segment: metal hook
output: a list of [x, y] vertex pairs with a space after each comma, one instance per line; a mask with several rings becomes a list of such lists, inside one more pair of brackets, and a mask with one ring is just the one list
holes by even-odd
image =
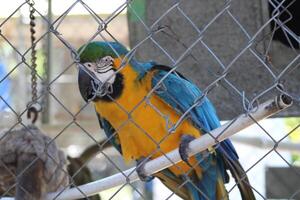
[[41, 110], [41, 105], [39, 103], [36, 103], [32, 104], [28, 104], [27, 117], [29, 119], [31, 119], [31, 123], [34, 124], [38, 118], [38, 114]]

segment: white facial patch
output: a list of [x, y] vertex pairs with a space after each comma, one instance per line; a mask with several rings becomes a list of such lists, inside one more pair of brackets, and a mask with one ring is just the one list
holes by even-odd
[[91, 72], [104, 84], [106, 83], [113, 84], [115, 80], [116, 74], [116, 73], [113, 69], [113, 59], [111, 56], [107, 56], [102, 58], [98, 61], [96, 62], [88, 62], [84, 63], [84, 66]]
[[113, 84], [115, 80], [116, 75], [114, 70], [109, 70], [104, 73], [95, 73], [96, 77], [103, 83], [108, 83]]

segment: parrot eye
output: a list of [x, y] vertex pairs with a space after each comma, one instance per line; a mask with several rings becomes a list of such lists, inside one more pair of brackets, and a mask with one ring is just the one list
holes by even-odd
[[92, 63], [85, 63], [84, 65], [88, 67], [89, 68], [93, 66]]

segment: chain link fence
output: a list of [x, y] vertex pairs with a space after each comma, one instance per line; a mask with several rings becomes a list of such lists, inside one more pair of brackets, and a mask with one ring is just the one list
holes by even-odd
[[[56, 1], [19, 1], [12, 3], [2, 2], [4, 8], [0, 23], [1, 53], [0, 88], [1, 129], [0, 136], [0, 198], [13, 197], [19, 199], [123, 199], [192, 199], [184, 195], [190, 187], [204, 199], [210, 199], [194, 180], [197, 167], [215, 155], [212, 149], [222, 149], [221, 141], [230, 136], [235, 146], [245, 172], [238, 181], [231, 177], [226, 187], [228, 194], [217, 199], [239, 199], [238, 184], [247, 183], [257, 199], [300, 199], [300, 163], [299, 116], [299, 55], [300, 29], [298, 8], [300, 3], [295, 0], [268, 0], [251, 2], [234, 0], [226, 1], [150, 1], [138, 0], [109, 2], [105, 1], [68, 1], [64, 3]], [[105, 93], [118, 112], [111, 115], [125, 115], [125, 120], [115, 123], [108, 138], [100, 127], [92, 100], [84, 102], [78, 88], [78, 71], [83, 65], [79, 47], [94, 41], [115, 41], [131, 48], [124, 58], [113, 45], [108, 45], [121, 61], [116, 72], [122, 74], [135, 59], [142, 61], [153, 60], [162, 65], [170, 66], [171, 70], [163, 74], [146, 93], [141, 95], [134, 91], [126, 103]], [[135, 130], [148, 144], [131, 143], [138, 148], [148, 145], [150, 150], [143, 155], [147, 161], [160, 157], [155, 161], [142, 165], [149, 176], [156, 171], [157, 178], [149, 182], [137, 181], [136, 157], [128, 163], [110, 143], [120, 137], [119, 146], [125, 157], [124, 146], [126, 142], [120, 134], [130, 136], [123, 130]], [[193, 155], [201, 150], [201, 159], [190, 167], [179, 161], [178, 152], [169, 152], [179, 147], [179, 139], [172, 143], [168, 143], [178, 129], [190, 122], [196, 127], [207, 134], [191, 145]], [[165, 88], [168, 77], [181, 77], [180, 72], [202, 89], [200, 93], [188, 88], [180, 93], [180, 99], [170, 100], [169, 105], [177, 107], [173, 117], [155, 102], [158, 96], [175, 88]], [[206, 127], [195, 119], [193, 112], [207, 103], [206, 98], [210, 99], [222, 121], [231, 120], [219, 129]], [[271, 119], [260, 121], [264, 116], [255, 114], [264, 108], [266, 100], [273, 99], [279, 95], [286, 104], [293, 103], [289, 108], [277, 114]], [[159, 170], [166, 169], [176, 171], [180, 178], [175, 178], [175, 187], [164, 183], [170, 190], [164, 187], [157, 179], [164, 180]], [[145, 127], [144, 122], [156, 125], [156, 119], [163, 119], [165, 125], [160, 130], [165, 133], [158, 137]], [[39, 118], [33, 127], [27, 118], [28, 110]], [[95, 84], [93, 98], [103, 95], [102, 86]], [[182, 109], [180, 101], [190, 95], [192, 99]], [[235, 133], [246, 127], [240, 119], [253, 126], [231, 137]], [[148, 111], [141, 119], [134, 114], [144, 109]], [[91, 185], [78, 186], [95, 180], [100, 180]], [[248, 176], [250, 184], [246, 182]]]

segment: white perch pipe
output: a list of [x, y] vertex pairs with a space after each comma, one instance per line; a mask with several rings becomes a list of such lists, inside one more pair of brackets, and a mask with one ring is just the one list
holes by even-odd
[[[253, 111], [249, 115], [243, 114], [235, 119], [230, 121], [218, 128], [211, 131], [211, 137], [210, 134], [206, 134], [192, 141], [189, 145], [189, 157], [199, 152], [203, 151], [219, 142], [224, 140], [228, 138], [232, 135], [246, 128], [255, 123], [252, 118], [258, 121], [268, 117], [277, 113], [286, 108], [292, 104], [291, 98], [285, 95], [280, 95], [273, 99], [272, 99], [264, 103], [253, 109]], [[81, 198], [95, 194], [107, 189], [121, 185], [125, 184], [129, 181], [131, 182], [135, 181], [139, 179], [134, 167], [122, 172], [103, 179], [79, 186], [76, 188], [67, 189], [61, 192], [51, 193], [47, 195], [46, 199], [49, 200], [55, 199], [58, 200], [71, 200]], [[148, 162], [144, 165], [144, 169], [147, 175], [150, 175], [169, 167], [176, 163], [180, 162], [181, 158], [179, 154], [178, 149], [176, 149], [166, 154], [167, 158], [164, 155]], [[6, 199], [7, 200], [11, 200], [14, 198]], [[214, 139], [214, 138], [218, 138], [218, 141]]]

